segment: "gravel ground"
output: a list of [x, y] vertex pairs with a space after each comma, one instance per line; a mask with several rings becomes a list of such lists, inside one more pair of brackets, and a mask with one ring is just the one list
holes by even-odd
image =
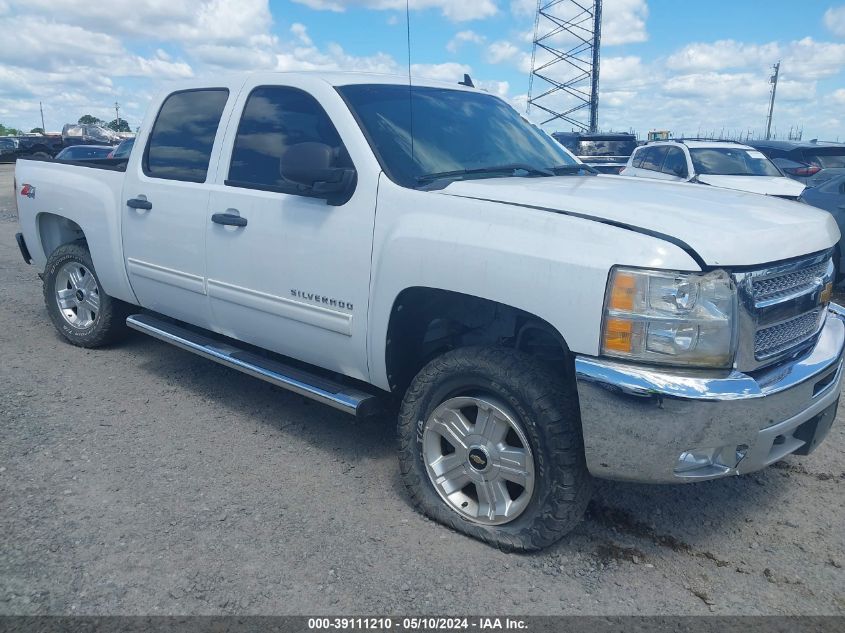
[[112, 349], [86, 351], [61, 342], [44, 310], [37, 270], [23, 264], [13, 237], [17, 228], [10, 166], [0, 166], [0, 438], [0, 613], [7, 614], [458, 614], [845, 614], [845, 511], [845, 427], [839, 419], [826, 443], [811, 457], [792, 457], [756, 475], [670, 488], [600, 482], [586, 520], [563, 542], [537, 555], [506, 555], [433, 523], [413, 511], [399, 479], [392, 420], [355, 423], [351, 418], [138, 334]]

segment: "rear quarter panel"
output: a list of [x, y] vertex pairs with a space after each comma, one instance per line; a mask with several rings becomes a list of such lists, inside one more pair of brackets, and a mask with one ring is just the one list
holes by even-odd
[[[129, 285], [122, 257], [121, 220], [123, 172], [47, 161], [21, 159], [16, 163], [17, 199], [21, 229], [36, 267], [43, 270], [49, 256], [51, 240], [47, 239], [44, 230], [48, 223], [48, 213], [77, 223], [84, 233], [98, 277], [104, 290], [111, 296], [132, 303], [137, 302]], [[20, 195], [20, 187], [24, 184], [35, 186], [35, 196], [30, 198]]]

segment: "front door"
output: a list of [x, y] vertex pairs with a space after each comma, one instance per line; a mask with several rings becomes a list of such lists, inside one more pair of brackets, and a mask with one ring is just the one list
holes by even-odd
[[[335, 148], [335, 167], [356, 167], [327, 111], [310, 92], [298, 87], [250, 85], [244, 88], [235, 112], [244, 111], [236, 129], [233, 122], [222, 152], [220, 170], [211, 194], [206, 229], [206, 261], [208, 294], [216, 331], [252, 344], [360, 379], [367, 379], [366, 331], [370, 264], [376, 197], [377, 176], [359, 178], [352, 198], [340, 206], [330, 206], [325, 200], [301, 196], [280, 174], [280, 158], [289, 146], [313, 141]], [[339, 108], [345, 107], [334, 91], [321, 98]]]
[[205, 229], [209, 196], [207, 177], [219, 127], [230, 92], [224, 88], [176, 91], [165, 99], [144, 146], [136, 147], [127, 170], [123, 192], [122, 231], [125, 262], [132, 288], [142, 307], [207, 328], [210, 314], [205, 287]]

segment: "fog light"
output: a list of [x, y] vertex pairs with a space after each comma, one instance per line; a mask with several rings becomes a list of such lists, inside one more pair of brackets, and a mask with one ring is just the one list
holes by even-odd
[[747, 444], [726, 446], [714, 448], [702, 448], [690, 449], [680, 454], [674, 469], [675, 475], [682, 477], [709, 478], [728, 474], [736, 469], [739, 463], [746, 455], [749, 448]]
[[679, 474], [712, 466], [715, 458], [713, 449], [708, 449], [707, 452], [697, 451], [687, 451], [681, 454], [675, 467], [674, 472]]

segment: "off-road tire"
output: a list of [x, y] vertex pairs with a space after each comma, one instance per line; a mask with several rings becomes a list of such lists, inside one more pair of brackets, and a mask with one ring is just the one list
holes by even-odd
[[[48, 314], [59, 333], [69, 342], [74, 345], [87, 348], [99, 347], [114, 343], [124, 338], [129, 331], [125, 323], [126, 317], [132, 312], [132, 306], [107, 295], [102, 288], [87, 247], [83, 241], [61, 245], [49, 256], [43, 276], [43, 294]], [[89, 327], [79, 328], [72, 326], [64, 317], [57, 302], [56, 284], [58, 272], [67, 264], [73, 262], [79, 263], [92, 273], [97, 283], [99, 299], [99, 309], [93, 322]]]
[[[434, 520], [506, 551], [535, 551], [551, 545], [572, 530], [581, 520], [591, 495], [592, 481], [586, 469], [576, 392], [573, 384], [554, 372], [540, 361], [524, 353], [505, 348], [473, 347], [449, 351], [426, 365], [413, 380], [404, 397], [398, 419], [399, 455], [402, 478], [416, 507]], [[423, 452], [423, 427], [431, 412], [448, 399], [458, 395], [480, 392], [498, 398], [517, 415], [530, 445], [535, 464], [535, 485], [531, 501], [522, 513], [510, 522], [499, 525], [483, 525], [469, 520], [447, 505], [437, 492], [427, 472]]]

